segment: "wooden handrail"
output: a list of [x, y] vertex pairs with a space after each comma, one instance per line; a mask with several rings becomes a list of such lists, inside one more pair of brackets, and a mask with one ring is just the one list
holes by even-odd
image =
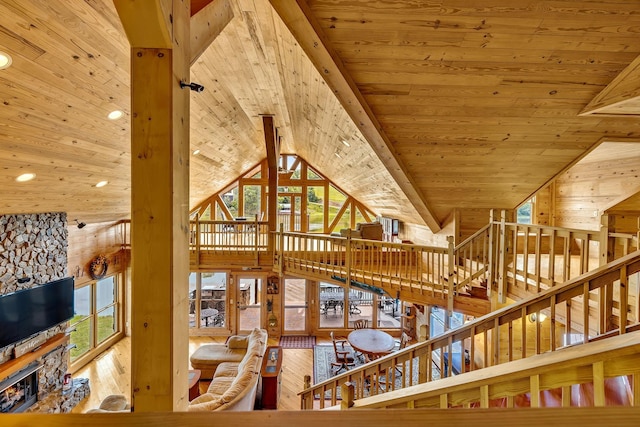
[[[633, 332], [578, 347], [570, 347], [563, 350], [491, 367], [470, 373], [387, 393], [383, 395], [368, 397], [347, 404], [348, 407], [359, 408], [446, 407], [457, 406], [470, 407], [474, 404], [480, 407], [487, 407], [491, 400], [507, 398], [513, 403], [513, 398], [529, 393], [532, 407], [540, 405], [536, 395], [546, 390], [561, 389], [562, 403], [567, 407], [571, 400], [564, 393], [571, 393], [570, 386], [592, 382], [594, 386], [595, 406], [604, 406], [604, 395], [605, 379], [629, 375], [634, 375], [632, 383], [636, 383], [640, 374], [640, 332]], [[637, 407], [640, 391], [636, 390], [629, 404]]]
[[568, 427], [600, 427], [604, 425], [620, 427], [636, 427], [640, 422], [640, 411], [634, 407], [574, 408], [563, 408], [541, 409], [532, 411], [499, 408], [470, 411], [459, 411], [428, 409], [396, 409], [388, 411], [382, 411], [374, 409], [362, 409], [350, 411], [269, 411], [267, 415], [262, 411], [235, 412], [231, 411], [200, 412], [114, 413], [72, 414], [46, 414], [38, 413], [1, 415], [4, 427], [44, 426], [51, 427], [85, 427], [90, 424], [94, 427], [145, 427], [149, 426], [160, 427], [199, 427], [209, 425], [258, 425], [262, 427], [279, 427], [283, 426], [300, 427], [313, 427], [365, 425], [369, 427], [387, 427], [401, 423], [403, 427], [424, 427], [426, 422], [431, 427], [448, 427], [458, 425], [465, 425], [477, 427], [492, 427], [498, 425], [508, 425], [522, 427], [537, 427], [548, 425], [560, 425]]
[[[620, 295], [621, 305], [627, 305], [629, 277], [640, 271], [640, 250], [632, 254], [569, 281], [565, 285], [553, 288], [515, 304], [500, 309], [422, 343], [418, 343], [317, 384], [299, 393], [303, 409], [312, 409], [314, 395], [327, 395], [332, 405], [336, 402], [336, 392], [343, 383], [350, 382], [356, 383], [355, 396], [356, 400], [365, 397], [367, 393], [376, 394], [380, 391], [376, 387], [366, 392], [366, 380], [383, 372], [391, 372], [388, 392], [396, 388], [395, 369], [389, 367], [400, 366], [402, 380], [399, 389], [451, 375], [455, 362], [453, 354], [457, 354], [461, 362], [465, 349], [469, 352], [470, 366], [460, 363], [460, 373], [525, 358], [548, 351], [553, 352], [564, 346], [563, 334], [570, 340], [567, 344], [585, 343], [591, 341], [596, 337], [617, 330], [620, 335], [638, 324], [638, 318], [621, 317], [624, 327], [620, 328], [611, 322], [600, 322], [611, 304], [598, 296], [612, 286], [613, 294]], [[417, 378], [412, 374], [418, 365], [420, 374]], [[548, 322], [541, 320], [540, 312], [548, 316]], [[579, 342], [572, 339], [574, 334], [580, 334]], [[325, 400], [320, 398], [320, 406], [324, 408]], [[441, 372], [444, 366], [452, 367], [445, 372]], [[536, 319], [532, 322], [530, 315], [536, 313]], [[533, 348], [528, 348], [527, 343], [533, 343]], [[440, 369], [432, 369], [435, 363]], [[549, 341], [547, 345], [543, 337]]]

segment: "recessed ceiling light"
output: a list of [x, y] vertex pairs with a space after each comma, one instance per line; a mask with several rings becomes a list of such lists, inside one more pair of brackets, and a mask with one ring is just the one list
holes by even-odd
[[339, 158], [341, 158], [340, 154], [337, 152], [335, 152], [335, 156]]
[[108, 181], [104, 180], [106, 181], [101, 181], [96, 184], [95, 187], [99, 188], [102, 187], [106, 186], [108, 183]]
[[12, 62], [12, 60], [11, 56], [7, 53], [0, 51], [0, 69], [5, 69], [11, 66]]
[[198, 149], [194, 150], [192, 154], [195, 155], [197, 155], [201, 152], [199, 151], [201, 150]]
[[117, 120], [123, 117], [124, 114], [123, 111], [119, 110], [113, 110], [115, 111], [111, 111], [108, 115], [108, 119], [111, 120]]
[[31, 180], [35, 178], [36, 177], [35, 173], [24, 173], [16, 178], [16, 181], [19, 182], [26, 182]]
[[350, 145], [348, 141], [344, 140], [342, 140], [342, 142], [345, 146], [350, 147]]

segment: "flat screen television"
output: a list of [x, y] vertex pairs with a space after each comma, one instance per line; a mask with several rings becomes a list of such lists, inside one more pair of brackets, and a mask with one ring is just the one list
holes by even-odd
[[4, 347], [29, 337], [37, 333], [53, 327], [72, 318], [74, 314], [74, 281], [73, 277], [68, 277], [37, 286], [31, 288], [0, 296], [0, 348]]

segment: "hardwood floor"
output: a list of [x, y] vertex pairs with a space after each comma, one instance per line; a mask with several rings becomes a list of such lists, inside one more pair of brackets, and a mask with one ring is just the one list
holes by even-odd
[[[83, 368], [75, 373], [75, 377], [90, 378], [91, 395], [74, 408], [73, 413], [83, 413], [92, 408], [97, 408], [105, 397], [112, 394], [123, 394], [130, 401], [131, 384], [130, 365], [130, 349], [131, 337], [125, 337]], [[313, 349], [283, 349], [284, 357], [282, 367], [283, 371], [282, 375], [281, 392], [278, 406], [278, 410], [300, 410], [300, 397], [296, 394], [303, 389], [304, 375], [313, 373]], [[211, 343], [225, 343], [226, 337], [190, 337], [189, 354], [193, 353], [200, 345]], [[200, 392], [206, 392], [208, 381], [200, 381]], [[268, 345], [278, 345], [278, 340], [269, 338]], [[319, 343], [327, 340], [319, 339]]]

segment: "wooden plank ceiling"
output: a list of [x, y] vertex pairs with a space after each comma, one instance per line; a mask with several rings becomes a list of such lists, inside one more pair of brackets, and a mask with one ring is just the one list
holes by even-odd
[[[261, 114], [272, 114], [282, 140], [282, 152], [297, 153], [374, 211], [437, 229], [454, 208], [513, 208], [606, 136], [610, 140], [640, 138], [640, 125], [635, 118], [578, 114], [640, 55], [638, 2], [625, 0], [589, 1], [494, 0], [490, 2], [381, 0], [377, 1], [301, 0], [288, 2], [292, 11], [304, 17], [317, 33], [299, 33], [291, 21], [285, 24], [268, 0], [229, 0], [234, 17], [192, 67], [192, 81], [205, 86], [205, 92], [191, 94], [191, 147], [200, 152], [191, 158], [191, 203], [192, 207], [266, 157]], [[12, 55], [12, 66], [0, 71], [0, 213], [21, 213], [63, 210], [87, 223], [130, 218], [130, 129], [129, 46], [111, 0], [0, 1], [0, 50]], [[304, 44], [319, 38], [338, 72], [316, 71], [316, 53]], [[18, 184], [14, 177], [26, 171], [38, 174], [34, 181]], [[116, 108], [126, 112], [122, 120], [108, 121], [105, 115]], [[333, 90], [351, 82], [352, 93]], [[110, 182], [103, 188], [94, 187], [102, 179]]]

